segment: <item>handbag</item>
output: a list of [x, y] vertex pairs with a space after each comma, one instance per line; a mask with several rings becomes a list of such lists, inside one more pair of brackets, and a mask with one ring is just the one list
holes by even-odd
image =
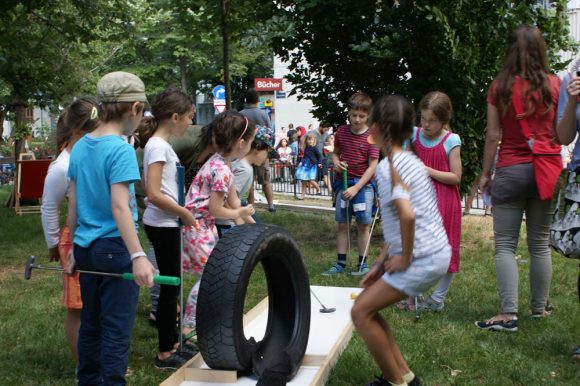
[[566, 185], [560, 191], [557, 197], [557, 201], [555, 210], [550, 228], [550, 237], [549, 241], [550, 245], [555, 251], [564, 256], [570, 258], [580, 258], [580, 168], [568, 173], [563, 173], [562, 179], [562, 185]]
[[524, 115], [521, 90], [521, 82], [515, 82], [512, 91], [512, 101], [516, 114], [516, 119], [520, 124], [523, 134], [527, 139], [533, 156], [532, 161], [534, 172], [534, 177], [538, 191], [541, 200], [548, 200], [552, 199], [558, 179], [562, 171], [563, 167], [560, 146], [556, 145], [551, 141], [536, 139], [530, 130], [527, 119]]

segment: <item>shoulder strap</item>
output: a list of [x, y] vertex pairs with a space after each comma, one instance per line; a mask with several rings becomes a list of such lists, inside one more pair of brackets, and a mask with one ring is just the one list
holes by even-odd
[[519, 123], [522, 129], [524, 136], [529, 139], [531, 138], [531, 132], [526, 117], [524, 117], [524, 111], [522, 101], [522, 95], [520, 86], [523, 82], [519, 82], [517, 78], [512, 87], [512, 103], [516, 112], [516, 119]]

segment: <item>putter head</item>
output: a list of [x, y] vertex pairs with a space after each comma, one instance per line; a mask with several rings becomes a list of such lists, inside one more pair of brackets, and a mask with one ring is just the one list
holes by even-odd
[[25, 266], [24, 277], [25, 280], [30, 280], [31, 276], [31, 272], [35, 262], [35, 256], [29, 256], [29, 257]]
[[361, 271], [353, 271], [349, 274], [351, 274], [351, 276], [362, 276], [366, 275], [366, 273]]
[[322, 313], [332, 313], [336, 311], [336, 309], [334, 308], [321, 308], [320, 311]]

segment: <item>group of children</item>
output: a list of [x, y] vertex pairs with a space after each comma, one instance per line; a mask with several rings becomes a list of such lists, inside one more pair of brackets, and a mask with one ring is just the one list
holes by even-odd
[[[77, 302], [65, 303], [77, 325], [78, 341], [75, 345], [75, 327], [66, 327], [71, 349], [78, 347], [77, 375], [79, 384], [124, 384], [131, 335], [137, 303], [138, 286], [152, 286], [155, 272], [138, 239], [134, 184], [141, 181], [148, 197], [143, 220], [144, 228], [153, 246], [161, 275], [180, 276], [181, 269], [199, 277], [211, 252], [221, 234], [236, 224], [253, 221], [254, 207], [242, 205], [240, 198], [250, 188], [253, 178], [252, 165], [263, 164], [273, 143], [273, 135], [268, 128], [258, 126], [241, 114], [230, 111], [221, 114], [205, 129], [211, 136], [214, 152], [197, 173], [188, 189], [184, 206], [178, 205], [179, 189], [175, 174], [180, 161], [169, 143], [170, 137], [183, 135], [195, 112], [191, 99], [179, 90], [169, 89], [157, 95], [151, 103], [152, 116], [142, 119], [146, 100], [144, 82], [125, 71], [105, 75], [97, 84], [97, 98], [79, 99], [68, 107], [59, 124], [65, 139], [59, 142], [63, 150], [51, 167], [46, 184], [60, 188], [43, 217], [51, 259], [60, 259], [72, 274], [76, 268], [116, 273], [131, 272], [136, 276], [134, 282], [93, 275], [65, 276], [65, 293], [76, 294]], [[439, 92], [428, 94], [420, 104], [422, 128], [414, 129], [414, 109], [408, 101], [398, 96], [383, 97], [374, 104], [369, 96], [359, 91], [348, 100], [349, 125], [338, 127], [332, 155], [336, 172], [335, 182], [338, 260], [324, 275], [344, 273], [347, 266], [348, 228], [351, 215], [357, 219], [359, 261], [354, 271], [367, 274], [360, 283], [365, 289], [357, 299], [352, 310], [353, 321], [383, 372], [383, 376], [372, 384], [420, 384], [405, 362], [387, 324], [378, 314], [379, 309], [424, 292], [439, 281], [438, 287], [425, 304], [434, 311], [442, 310], [444, 297], [459, 263], [459, 232], [461, 212], [457, 186], [461, 178], [460, 143], [458, 136], [450, 132], [451, 105], [448, 96]], [[157, 312], [158, 344], [155, 366], [161, 368], [178, 368], [196, 352], [188, 342], [179, 348], [176, 326], [178, 288], [162, 285]], [[369, 268], [365, 253], [377, 192], [380, 199], [385, 245], [375, 265]], [[185, 331], [194, 334], [198, 281], [188, 296], [183, 323]], [[139, 171], [134, 149], [122, 138], [132, 134], [138, 127], [144, 151], [142, 177]], [[69, 202], [68, 224], [70, 235], [63, 229], [59, 234], [57, 206], [67, 196]], [[321, 163], [312, 136], [307, 138], [305, 157], [317, 169]], [[82, 305], [78, 331], [79, 283]], [[385, 158], [379, 162], [379, 146]]]

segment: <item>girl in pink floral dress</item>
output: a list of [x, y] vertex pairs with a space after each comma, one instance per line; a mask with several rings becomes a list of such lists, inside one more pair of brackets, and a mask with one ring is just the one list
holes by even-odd
[[186, 339], [192, 337], [195, 333], [197, 297], [200, 283], [200, 278], [208, 258], [217, 242], [218, 238], [215, 222], [216, 218], [234, 220], [251, 216], [255, 212], [252, 205], [241, 207], [233, 182], [233, 176], [230, 166], [232, 160], [242, 158], [248, 153], [255, 134], [255, 127], [249, 120], [237, 112], [227, 111], [216, 117], [210, 125], [211, 135], [218, 151], [207, 160], [193, 180], [186, 197], [185, 207], [194, 213], [195, 222], [193, 226], [184, 227], [183, 242], [183, 269], [199, 278], [190, 292], [184, 314], [183, 329]]

